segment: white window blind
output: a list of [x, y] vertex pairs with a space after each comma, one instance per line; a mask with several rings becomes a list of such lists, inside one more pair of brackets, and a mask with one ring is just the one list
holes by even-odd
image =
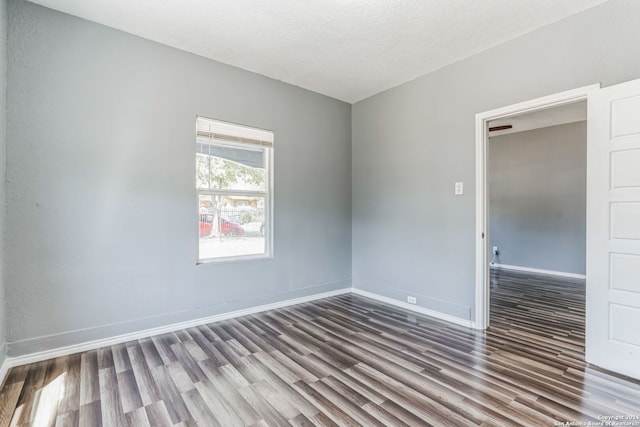
[[198, 116], [196, 124], [197, 137], [212, 141], [240, 143], [246, 145], [252, 145], [271, 148], [273, 147], [274, 135], [271, 131], [248, 127], [225, 122], [218, 121]]

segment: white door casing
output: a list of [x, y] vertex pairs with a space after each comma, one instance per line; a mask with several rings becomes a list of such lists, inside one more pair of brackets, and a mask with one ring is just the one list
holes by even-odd
[[586, 356], [588, 362], [631, 377], [640, 378], [640, 80], [635, 80], [591, 92], [588, 96], [587, 193], [587, 231]]
[[600, 84], [594, 84], [538, 98], [476, 114], [476, 290], [475, 319], [471, 327], [482, 330], [489, 326], [489, 289], [488, 224], [487, 198], [488, 196], [486, 179], [487, 173], [487, 146], [488, 142], [487, 123], [492, 120], [533, 112], [585, 100], [590, 93], [599, 90]]

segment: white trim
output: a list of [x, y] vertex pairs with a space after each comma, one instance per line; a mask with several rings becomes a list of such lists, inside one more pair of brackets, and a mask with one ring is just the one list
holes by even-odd
[[[275, 135], [273, 131], [204, 117], [196, 115], [196, 145], [198, 141], [198, 127], [201, 121], [207, 121], [226, 126], [239, 127], [251, 131], [271, 133], [271, 139], [269, 145], [259, 144], [246, 144], [234, 141], [223, 144], [217, 143], [210, 145], [224, 145], [243, 149], [264, 151], [266, 162], [265, 166], [266, 172], [265, 191], [230, 190], [222, 189], [215, 190], [199, 188], [196, 185], [196, 201], [198, 222], [197, 223], [198, 230], [196, 235], [200, 237], [200, 195], [237, 195], [261, 197], [265, 200], [264, 214], [265, 218], [265, 224], [263, 236], [265, 240], [265, 249], [263, 253], [231, 256], [223, 256], [211, 258], [200, 258], [200, 238], [196, 239], [196, 265], [202, 265], [241, 261], [274, 259], [274, 211], [273, 206], [274, 194], [274, 139]], [[194, 152], [194, 165], [197, 165], [197, 148]]]
[[462, 318], [422, 307], [370, 292], [355, 288], [353, 288], [352, 293], [369, 298], [418, 313], [441, 320], [470, 328], [475, 328], [475, 325], [473, 321], [464, 319]]
[[99, 348], [145, 338], [211, 323], [270, 310], [277, 309], [339, 295], [350, 293], [356, 294], [444, 321], [470, 328], [476, 328], [475, 322], [470, 320], [414, 305], [366, 291], [354, 288], [343, 288], [337, 290], [320, 293], [307, 296], [220, 314], [164, 326], [77, 344], [28, 354], [14, 357], [7, 357], [0, 368], [0, 385], [9, 369], [14, 367]]
[[485, 267], [487, 263], [488, 245], [488, 239], [485, 238], [485, 232], [488, 228], [486, 221], [487, 217], [485, 201], [486, 183], [485, 168], [486, 170], [486, 135], [487, 119], [480, 115], [476, 115], [476, 246], [476, 267], [475, 324], [480, 329], [486, 329], [489, 323], [489, 314], [487, 308], [489, 304], [486, 286], [488, 273]]
[[7, 346], [5, 341], [0, 348], [0, 355], [4, 356], [4, 360], [0, 368], [0, 387], [4, 386], [4, 381], [10, 367], [9, 364], [8, 358], [6, 354], [7, 352]]
[[600, 88], [599, 83], [551, 95], [507, 106], [476, 114], [475, 122], [476, 126], [476, 235], [476, 267], [475, 324], [478, 329], [486, 329], [489, 324], [489, 310], [488, 265], [487, 261], [488, 247], [486, 200], [486, 157], [487, 137], [486, 126], [488, 121], [510, 116], [575, 102], [586, 99], [589, 93]]
[[50, 359], [67, 355], [122, 343], [185, 329], [229, 319], [308, 302], [352, 292], [352, 288], [344, 288], [317, 294], [239, 310], [159, 327], [92, 341], [77, 344], [14, 357], [8, 357], [2, 367], [5, 371], [9, 368]]
[[510, 265], [500, 264], [490, 264], [490, 268], [509, 270], [527, 272], [547, 275], [563, 277], [581, 279], [586, 279], [586, 275], [582, 274], [571, 273], [558, 271], [541, 269], [526, 267]]
[[4, 381], [8, 372], [11, 367], [9, 361], [8, 357], [0, 367], [0, 387], [4, 386]]

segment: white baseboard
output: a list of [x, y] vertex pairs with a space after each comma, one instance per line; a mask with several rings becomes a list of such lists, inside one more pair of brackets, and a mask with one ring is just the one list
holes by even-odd
[[351, 291], [355, 294], [370, 298], [382, 302], [402, 308], [441, 320], [470, 328], [475, 328], [475, 322], [458, 317], [412, 304], [370, 292], [355, 288]]
[[1, 366], [0, 364], [0, 389], [4, 384], [4, 380], [9, 369], [10, 368], [8, 360], [8, 356], [6, 358], [7, 346], [5, 341], [0, 348], [0, 356], [3, 357], [3, 362]]
[[[53, 349], [14, 357], [8, 357], [0, 370], [1, 374], [10, 368], [36, 362], [113, 345], [194, 327], [229, 319], [294, 305], [343, 294], [351, 292], [351, 287], [335, 290], [263, 305], [187, 321], [116, 336]], [[0, 376], [0, 381], [4, 378]]]
[[[54, 358], [145, 338], [229, 319], [303, 303], [348, 293], [353, 293], [444, 321], [470, 328], [475, 328], [475, 322], [414, 305], [366, 291], [354, 288], [345, 288], [336, 290], [249, 308], [196, 319], [192, 320], [115, 336], [47, 350], [14, 357], [7, 357], [0, 368], [0, 385], [10, 368]], [[6, 352], [6, 342], [4, 346]]]
[[586, 279], [586, 275], [582, 274], [571, 273], [549, 270], [510, 265], [500, 264], [490, 264], [490, 268], [510, 270], [526, 272], [548, 275], [580, 279]]

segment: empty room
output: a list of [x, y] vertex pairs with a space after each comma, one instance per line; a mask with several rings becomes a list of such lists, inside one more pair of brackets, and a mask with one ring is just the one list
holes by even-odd
[[640, 54], [640, 2], [635, 0], [435, 0], [392, 2], [380, 0], [251, 1], [0, 0], [0, 426], [538, 426], [583, 425], [640, 426]]

